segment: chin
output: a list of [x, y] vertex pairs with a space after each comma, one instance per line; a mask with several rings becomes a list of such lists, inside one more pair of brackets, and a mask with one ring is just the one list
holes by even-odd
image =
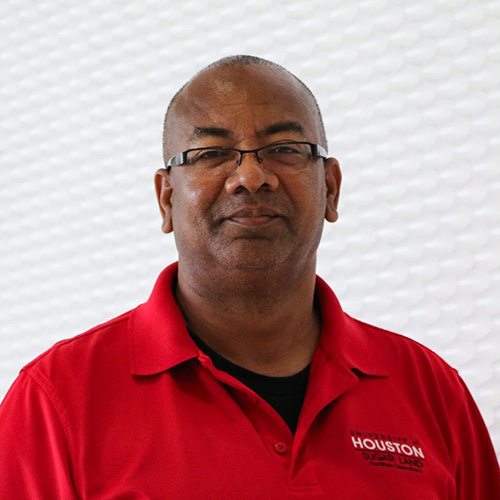
[[223, 257], [220, 261], [221, 264], [228, 269], [244, 271], [270, 271], [279, 268], [284, 262], [284, 256], [282, 255], [273, 256], [268, 254], [261, 253], [252, 255], [252, 253], [247, 252], [243, 254], [231, 255]]

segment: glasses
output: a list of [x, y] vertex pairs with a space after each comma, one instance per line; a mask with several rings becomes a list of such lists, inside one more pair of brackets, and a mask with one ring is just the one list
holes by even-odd
[[266, 171], [273, 173], [300, 171], [308, 167], [314, 157], [327, 158], [327, 151], [321, 146], [314, 143], [293, 141], [273, 144], [251, 150], [243, 150], [221, 147], [209, 147], [189, 149], [170, 158], [165, 166], [167, 170], [175, 166], [182, 166], [197, 174], [213, 176], [231, 176], [241, 164], [245, 154], [255, 154], [257, 160]]

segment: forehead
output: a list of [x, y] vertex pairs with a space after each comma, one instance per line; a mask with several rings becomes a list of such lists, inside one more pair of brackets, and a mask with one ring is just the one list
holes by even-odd
[[167, 122], [166, 134], [167, 149], [173, 154], [179, 150], [202, 145], [194, 130], [214, 128], [228, 130], [228, 139], [236, 145], [246, 141], [265, 141], [263, 135], [273, 124], [291, 122], [297, 123], [304, 130], [302, 139], [318, 142], [320, 129], [318, 117], [314, 102], [311, 96], [295, 78], [280, 68], [252, 65], [246, 66], [240, 65], [228, 67], [211, 68], [198, 75], [184, 88], [175, 104]]

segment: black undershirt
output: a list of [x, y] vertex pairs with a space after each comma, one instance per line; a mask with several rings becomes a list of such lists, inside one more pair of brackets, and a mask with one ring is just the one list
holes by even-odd
[[216, 368], [229, 374], [241, 382], [270, 404], [284, 420], [294, 434], [295, 432], [299, 416], [306, 393], [309, 371], [309, 365], [301, 371], [291, 376], [281, 377], [272, 377], [256, 373], [239, 366], [233, 363], [220, 355], [206, 344], [192, 332], [189, 333], [199, 348], [210, 357], [213, 363]]

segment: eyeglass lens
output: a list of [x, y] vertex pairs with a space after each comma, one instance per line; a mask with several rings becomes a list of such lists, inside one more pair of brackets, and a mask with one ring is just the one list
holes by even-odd
[[230, 175], [235, 172], [239, 164], [244, 161], [245, 155], [256, 155], [256, 158], [264, 169], [271, 172], [278, 172], [286, 170], [300, 170], [307, 167], [311, 159], [311, 148], [309, 144], [286, 143], [281, 143], [264, 147], [256, 151], [246, 152], [242, 152], [233, 149], [217, 148], [203, 149], [193, 150], [188, 152], [186, 166], [191, 166], [201, 173], [209, 175]]

